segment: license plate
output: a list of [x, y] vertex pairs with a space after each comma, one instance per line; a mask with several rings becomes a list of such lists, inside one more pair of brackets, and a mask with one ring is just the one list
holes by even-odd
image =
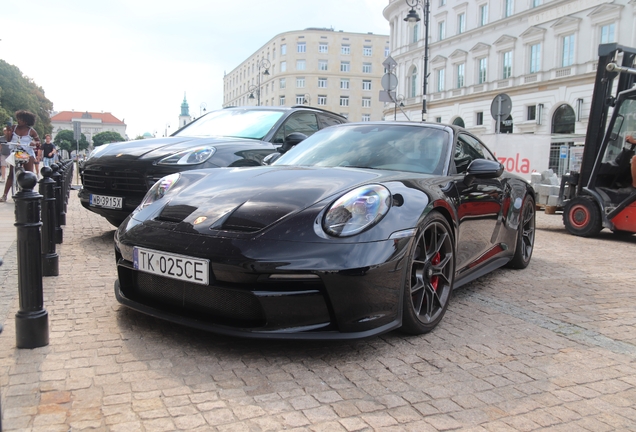
[[117, 209], [121, 209], [123, 200], [121, 197], [115, 197], [98, 195], [90, 194], [90, 206], [95, 206], [107, 208]]
[[209, 285], [209, 260], [169, 253], [138, 247], [133, 247], [133, 264], [135, 269], [145, 272], [183, 281], [204, 285]]

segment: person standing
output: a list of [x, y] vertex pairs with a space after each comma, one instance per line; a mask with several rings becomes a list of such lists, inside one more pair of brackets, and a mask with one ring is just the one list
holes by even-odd
[[[27, 153], [29, 158], [24, 167], [26, 171], [33, 171], [35, 160], [35, 148], [39, 145], [40, 141], [38, 134], [33, 128], [36, 118], [34, 114], [25, 110], [18, 110], [15, 114], [18, 124], [5, 128], [5, 139], [11, 144], [14, 149], [23, 151]], [[0, 202], [6, 202], [8, 193], [13, 184], [13, 178], [14, 166], [11, 166], [9, 175], [5, 183], [4, 193], [0, 198]]]
[[46, 133], [45, 138], [45, 142], [42, 146], [43, 166], [50, 167], [55, 161], [55, 156], [57, 152], [55, 145], [51, 141], [51, 135]]

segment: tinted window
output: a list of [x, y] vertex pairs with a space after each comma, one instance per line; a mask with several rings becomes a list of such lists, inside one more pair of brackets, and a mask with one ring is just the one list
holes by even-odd
[[291, 115], [281, 127], [274, 137], [274, 143], [282, 143], [286, 136], [293, 132], [299, 132], [309, 136], [313, 135], [319, 128], [318, 127], [317, 119], [315, 114], [310, 112], [299, 112]]
[[173, 135], [178, 136], [222, 136], [246, 138], [261, 139], [265, 136], [283, 115], [283, 111], [252, 110], [232, 109], [212, 112], [191, 123], [178, 132]]
[[483, 144], [473, 137], [466, 134], [459, 134], [455, 149], [455, 153], [454, 158], [458, 174], [465, 172], [470, 162], [476, 159], [482, 159], [495, 160], [494, 156], [488, 151]]
[[318, 114], [319, 120], [320, 118], [321, 128], [323, 128], [344, 123], [344, 119], [340, 119], [333, 117], [321, 114]]

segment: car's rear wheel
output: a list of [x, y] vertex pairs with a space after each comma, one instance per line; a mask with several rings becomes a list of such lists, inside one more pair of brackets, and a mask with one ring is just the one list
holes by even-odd
[[507, 265], [509, 268], [520, 269], [526, 268], [530, 262], [532, 256], [535, 236], [535, 228], [536, 216], [534, 199], [529, 194], [524, 200], [522, 205], [518, 230], [517, 235], [515, 253], [512, 260]]
[[566, 228], [571, 234], [584, 237], [592, 237], [597, 235], [602, 229], [602, 223], [600, 210], [598, 206], [593, 200], [586, 197], [579, 196], [572, 199], [565, 205], [563, 216], [563, 221]]
[[454, 249], [451, 229], [447, 221], [440, 213], [432, 211], [424, 220], [419, 230], [411, 252], [408, 267], [409, 272], [406, 279], [403, 306], [403, 318], [402, 331], [411, 334], [422, 334], [431, 331], [442, 319], [447, 309], [451, 295], [454, 280], [455, 264]]

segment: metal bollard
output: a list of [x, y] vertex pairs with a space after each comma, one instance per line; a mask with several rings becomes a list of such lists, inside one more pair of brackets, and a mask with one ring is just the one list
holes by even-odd
[[54, 189], [56, 182], [50, 177], [53, 173], [50, 167], [42, 167], [41, 172], [42, 179], [39, 182], [39, 192], [42, 196], [41, 216], [42, 222], [42, 264], [43, 276], [59, 276], [59, 257], [56, 251], [55, 233], [56, 225], [56, 212], [55, 193]]
[[40, 200], [42, 196], [33, 190], [37, 182], [37, 176], [32, 172], [23, 172], [18, 175], [17, 181], [23, 190], [14, 195], [17, 233], [19, 311], [15, 314], [16, 332], [16, 347], [21, 348], [34, 348], [48, 345], [49, 339], [48, 312], [43, 308], [43, 295], [40, 228], [42, 224], [40, 220]]
[[58, 172], [59, 168], [57, 164], [52, 164], [51, 167], [53, 173], [51, 177], [56, 183], [54, 186], [55, 206], [56, 217], [55, 220], [55, 236], [54, 236], [56, 244], [62, 244], [63, 240], [63, 231], [61, 227], [61, 214], [62, 210], [61, 199], [61, 191], [59, 183], [60, 175]]

